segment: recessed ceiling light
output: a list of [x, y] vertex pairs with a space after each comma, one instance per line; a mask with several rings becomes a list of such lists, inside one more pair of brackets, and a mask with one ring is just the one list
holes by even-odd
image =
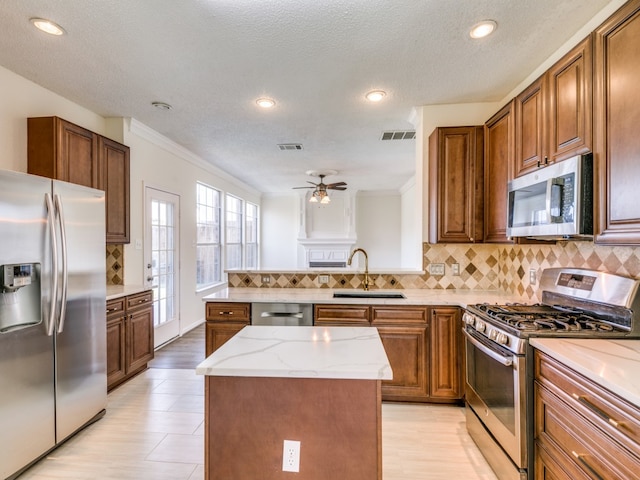
[[264, 108], [270, 108], [274, 106], [276, 102], [272, 99], [264, 97], [256, 100], [256, 104], [261, 107]]
[[65, 34], [65, 30], [59, 25], [49, 20], [40, 18], [31, 18], [30, 21], [35, 27], [44, 32], [53, 35], [59, 36]]
[[497, 23], [492, 20], [485, 20], [478, 23], [472, 27], [469, 33], [470, 37], [474, 39], [484, 38], [492, 33], [497, 27]]
[[375, 90], [367, 93], [365, 96], [366, 99], [372, 102], [378, 102], [382, 100], [386, 95], [386, 92], [381, 90]]
[[173, 107], [169, 104], [164, 102], [152, 102], [151, 105], [159, 109], [164, 110], [171, 110], [172, 108]]

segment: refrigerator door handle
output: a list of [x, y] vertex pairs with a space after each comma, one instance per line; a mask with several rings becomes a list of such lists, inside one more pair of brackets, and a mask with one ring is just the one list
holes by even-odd
[[48, 336], [52, 336], [55, 328], [55, 319], [57, 298], [58, 282], [58, 253], [56, 232], [55, 225], [55, 214], [53, 202], [50, 194], [45, 192], [45, 201], [47, 209], [47, 224], [48, 224], [51, 246], [52, 279], [50, 308], [48, 321], [45, 325]]
[[61, 303], [57, 333], [62, 333], [64, 326], [66, 314], [66, 308], [68, 288], [68, 264], [67, 247], [65, 223], [64, 215], [61, 198], [57, 193], [54, 197], [55, 205], [58, 215], [59, 229], [60, 227], [62, 262], [62, 288]]

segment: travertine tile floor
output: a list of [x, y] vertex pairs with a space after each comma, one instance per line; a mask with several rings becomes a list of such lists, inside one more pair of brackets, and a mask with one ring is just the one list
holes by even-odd
[[[151, 368], [108, 395], [107, 413], [104, 418], [84, 430], [23, 474], [19, 480], [81, 479], [86, 480], [200, 480], [204, 479], [203, 456], [203, 380], [190, 369], [167, 369]], [[383, 452], [384, 480], [495, 480], [496, 478], [467, 434], [465, 428], [463, 411], [460, 407], [401, 404], [383, 404]]]

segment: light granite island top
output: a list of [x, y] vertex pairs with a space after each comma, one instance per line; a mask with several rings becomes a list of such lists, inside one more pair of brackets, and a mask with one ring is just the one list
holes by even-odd
[[638, 373], [640, 369], [640, 340], [588, 339], [552, 338], [532, 338], [530, 341], [531, 345], [552, 357], [636, 406], [640, 409], [640, 377]]
[[[195, 371], [205, 379], [205, 480], [251, 479], [274, 480], [283, 478], [283, 471], [299, 472], [301, 478], [312, 480], [382, 480], [381, 403], [381, 381], [392, 378], [391, 368], [376, 328], [364, 327], [247, 326], [199, 365]], [[291, 463], [286, 459], [293, 447], [297, 461]]]
[[302, 326], [293, 328], [288, 326], [247, 326], [201, 363], [196, 369], [196, 373], [202, 375], [257, 377], [348, 379], [364, 379], [373, 380], [392, 379], [392, 371], [377, 330], [372, 327], [318, 327]]

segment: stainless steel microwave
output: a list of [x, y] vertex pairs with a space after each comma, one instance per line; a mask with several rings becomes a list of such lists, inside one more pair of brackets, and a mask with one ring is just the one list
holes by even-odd
[[593, 236], [593, 165], [592, 154], [573, 157], [551, 165], [514, 179], [508, 183], [508, 202], [507, 237], [527, 237], [549, 239], [561, 239], [585, 237], [589, 238]]

